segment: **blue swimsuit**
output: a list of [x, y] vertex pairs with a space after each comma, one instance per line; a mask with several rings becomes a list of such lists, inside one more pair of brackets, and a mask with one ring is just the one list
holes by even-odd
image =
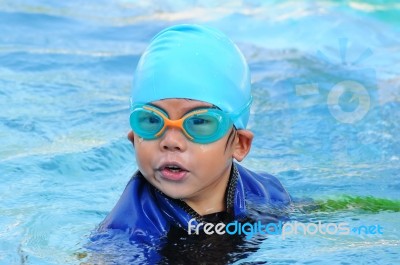
[[[144, 178], [142, 174], [138, 171], [132, 178], [127, 185], [117, 204], [101, 224], [99, 230], [104, 231], [110, 229], [118, 229], [129, 233], [130, 239], [142, 241], [151, 238], [160, 238], [167, 235], [172, 227], [177, 227], [181, 229], [187, 230], [188, 222], [193, 218], [197, 219], [193, 224], [199, 223], [207, 220], [207, 216], [200, 216], [183, 201], [170, 198], [154, 187]], [[222, 222], [215, 216], [223, 216], [224, 221], [238, 220], [242, 220], [248, 217], [249, 207], [256, 204], [267, 205], [271, 205], [278, 208], [289, 205], [292, 202], [290, 196], [280, 183], [278, 179], [271, 175], [263, 173], [259, 174], [253, 172], [235, 163], [233, 163], [227, 190], [225, 195], [227, 212], [220, 213], [212, 215], [213, 222]]]

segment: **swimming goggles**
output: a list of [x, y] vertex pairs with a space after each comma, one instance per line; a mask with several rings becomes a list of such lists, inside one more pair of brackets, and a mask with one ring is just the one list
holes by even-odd
[[181, 118], [177, 120], [173, 120], [169, 119], [168, 114], [161, 109], [151, 105], [137, 105], [132, 108], [130, 119], [130, 124], [133, 131], [140, 137], [146, 140], [152, 140], [161, 137], [168, 127], [181, 129], [185, 136], [191, 141], [196, 143], [205, 144], [211, 143], [216, 141], [223, 137], [229, 130], [232, 126], [233, 122], [230, 115], [216, 108], [201, 108], [190, 111]]

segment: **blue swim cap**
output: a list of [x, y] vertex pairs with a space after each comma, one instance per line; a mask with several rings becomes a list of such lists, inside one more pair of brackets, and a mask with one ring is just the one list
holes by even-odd
[[131, 97], [131, 106], [140, 103], [147, 103], [163, 99], [174, 98], [184, 98], [207, 102], [234, 116], [233, 121], [237, 129], [242, 129], [246, 128], [250, 112], [250, 107], [252, 100], [250, 74], [249, 68], [243, 55], [238, 48], [226, 35], [215, 29], [198, 25], [184, 24], [170, 27], [158, 33], [153, 39], [141, 57], [134, 75], [133, 86]]

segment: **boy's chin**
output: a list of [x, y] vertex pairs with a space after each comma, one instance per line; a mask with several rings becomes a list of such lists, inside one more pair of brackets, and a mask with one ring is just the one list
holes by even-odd
[[169, 197], [173, 199], [185, 201], [191, 197], [191, 193], [187, 194], [182, 192], [178, 193], [175, 191], [167, 190], [163, 190], [159, 189], [163, 192], [162, 193]]
[[163, 191], [161, 190], [164, 194], [173, 199], [181, 200], [185, 200], [186, 196], [183, 194], [176, 194], [176, 191], [175, 193], [166, 191]]

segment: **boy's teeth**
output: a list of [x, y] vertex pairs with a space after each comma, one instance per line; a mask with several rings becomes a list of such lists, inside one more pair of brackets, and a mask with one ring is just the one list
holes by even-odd
[[178, 172], [181, 171], [180, 167], [176, 166], [167, 166], [168, 169], [174, 172]]

